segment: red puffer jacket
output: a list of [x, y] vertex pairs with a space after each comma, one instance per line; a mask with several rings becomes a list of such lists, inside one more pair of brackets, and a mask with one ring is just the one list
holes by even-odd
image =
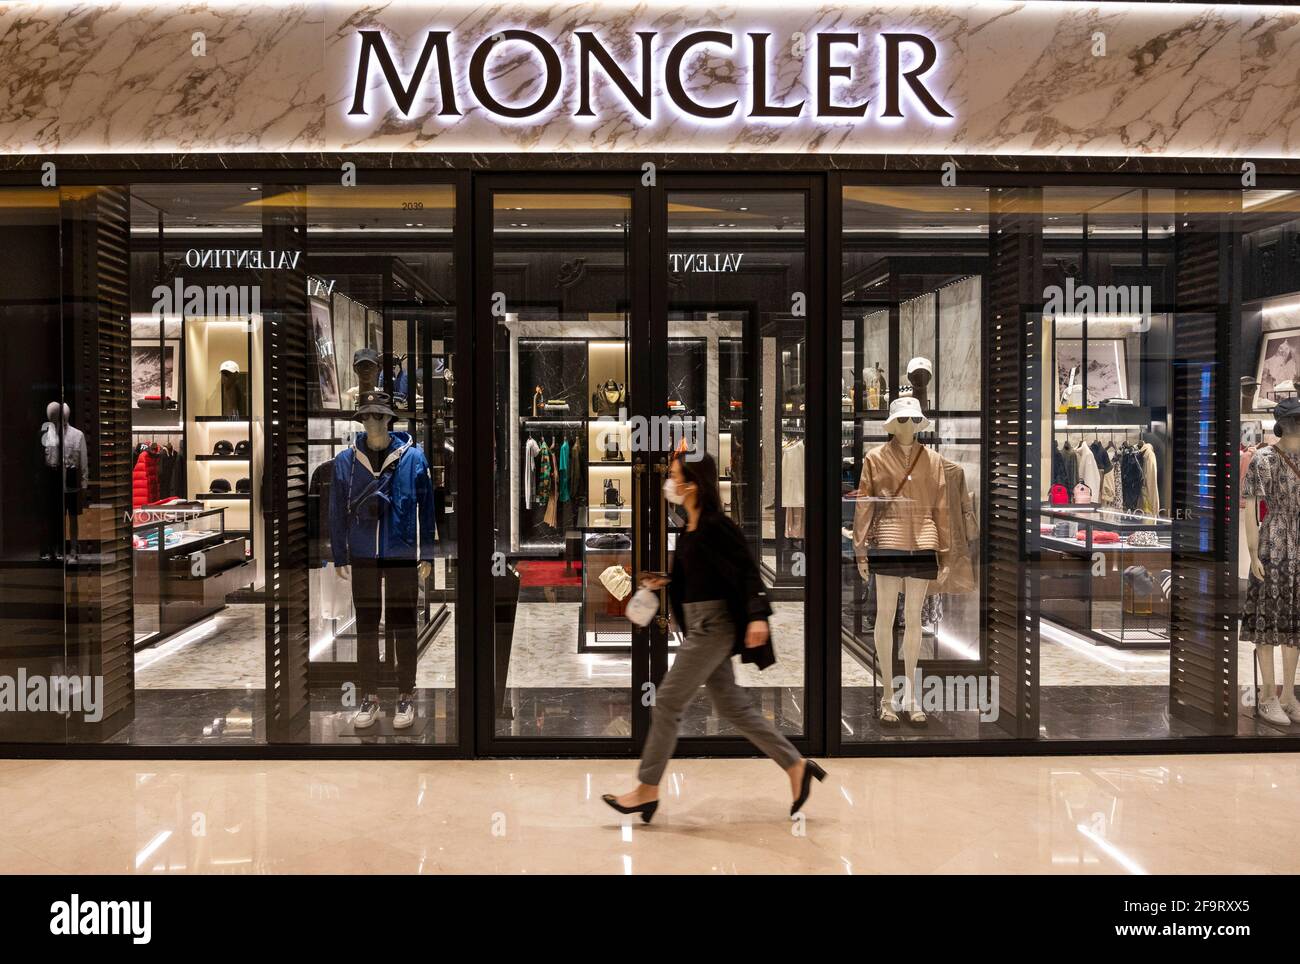
[[157, 463], [158, 459], [157, 454], [147, 449], [138, 456], [133, 472], [133, 507], [137, 508], [159, 499], [159, 487]]

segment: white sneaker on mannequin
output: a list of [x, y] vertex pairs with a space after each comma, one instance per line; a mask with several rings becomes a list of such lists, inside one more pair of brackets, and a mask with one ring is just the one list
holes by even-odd
[[380, 706], [377, 700], [366, 698], [353, 716], [351, 721], [354, 729], [368, 728], [378, 721]]
[[1283, 709], [1279, 699], [1275, 697], [1264, 701], [1259, 704], [1257, 711], [1257, 716], [1275, 725], [1288, 726], [1293, 721]]
[[1300, 723], [1300, 701], [1292, 701], [1281, 705], [1281, 709], [1290, 720], [1294, 723]]
[[416, 717], [415, 703], [411, 698], [404, 696], [399, 699], [392, 725], [395, 730], [408, 728], [413, 724]]

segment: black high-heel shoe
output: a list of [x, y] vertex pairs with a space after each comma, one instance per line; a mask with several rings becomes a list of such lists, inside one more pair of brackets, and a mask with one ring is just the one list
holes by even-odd
[[814, 761], [807, 759], [803, 773], [799, 797], [791, 804], [790, 813], [792, 817], [799, 812], [808, 799], [811, 787], [811, 781], [815, 778], [819, 783], [825, 779], [827, 773]]
[[642, 821], [646, 824], [650, 823], [657, 809], [659, 801], [655, 800], [632, 807], [626, 807], [618, 803], [616, 796], [609, 794], [604, 794], [601, 799], [612, 808], [622, 814], [640, 814]]

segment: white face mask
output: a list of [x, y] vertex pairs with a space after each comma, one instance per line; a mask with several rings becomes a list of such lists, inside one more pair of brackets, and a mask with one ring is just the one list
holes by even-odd
[[678, 490], [675, 480], [670, 477], [665, 482], [663, 488], [664, 498], [670, 503], [679, 505], [684, 503], [685, 499], [684, 495]]

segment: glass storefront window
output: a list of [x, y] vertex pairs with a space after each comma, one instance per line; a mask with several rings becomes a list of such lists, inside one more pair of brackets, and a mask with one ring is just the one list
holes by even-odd
[[[631, 756], [650, 708], [641, 689], [671, 665], [682, 631], [666, 608], [641, 637], [623, 615], [636, 573], [670, 566], [680, 522], [658, 494], [669, 451], [694, 446], [718, 460], [725, 510], [748, 538], [772, 603], [776, 667], [736, 666], [736, 677], [783, 732], [815, 744], [828, 726], [848, 753], [895, 741], [1157, 741], [1196, 737], [1277, 738], [1300, 734], [1286, 519], [1300, 458], [1287, 430], [1300, 370], [1300, 190], [1215, 189], [1162, 176], [945, 187], [861, 174], [827, 176], [841, 229], [824, 254], [839, 266], [839, 304], [810, 316], [824, 289], [817, 177], [675, 177], [654, 188], [621, 173], [588, 183], [497, 174], [343, 187], [279, 177], [143, 177], [134, 184], [0, 190], [7, 376], [0, 383], [15, 430], [2, 443], [0, 741], [180, 745], [333, 744], [563, 752], [566, 739]], [[91, 712], [4, 712], [7, 678], [96, 705]], [[366, 482], [383, 479], [388, 456], [412, 468], [412, 483], [366, 509]], [[736, 735], [701, 698], [682, 721], [686, 739]], [[667, 426], [668, 445], [639, 449], [639, 419]], [[840, 487], [823, 525], [813, 493]], [[823, 675], [839, 675], [838, 700], [825, 701]], [[367, 408], [385, 417], [374, 434], [357, 417]], [[812, 637], [828, 614], [833, 647]], [[812, 577], [831, 566], [829, 595]]]
[[988, 241], [988, 200], [985, 188], [845, 186], [843, 190], [840, 327], [840, 514], [833, 522], [841, 548], [841, 739], [847, 743], [900, 738], [963, 739], [1004, 734], [981, 723], [980, 701], [989, 699], [981, 639], [980, 491], [984, 453], [982, 398], [983, 307]]

